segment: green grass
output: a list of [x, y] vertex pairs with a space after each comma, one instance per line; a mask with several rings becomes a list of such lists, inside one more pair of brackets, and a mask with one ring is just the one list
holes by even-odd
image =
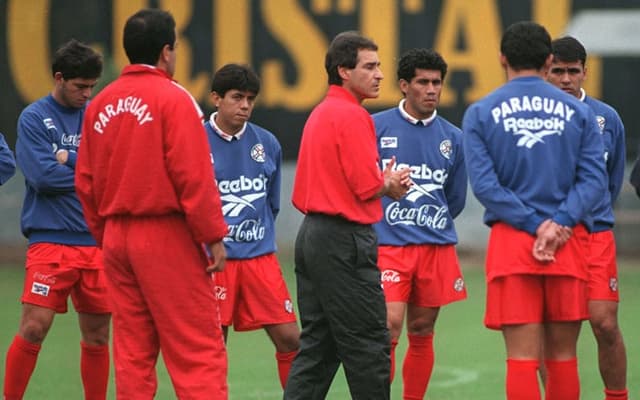
[[[505, 355], [501, 334], [487, 330], [482, 323], [484, 307], [484, 283], [482, 270], [474, 265], [463, 265], [469, 296], [466, 301], [452, 304], [442, 308], [436, 328], [435, 344], [436, 362], [427, 397], [431, 400], [492, 400], [504, 398]], [[83, 397], [79, 375], [79, 335], [75, 312], [57, 316], [40, 354], [37, 366], [24, 399], [78, 399]], [[230, 400], [281, 399], [281, 392], [276, 371], [273, 348], [263, 331], [242, 333], [229, 332], [229, 374]], [[628, 383], [633, 398], [640, 392], [640, 343], [640, 321], [637, 317], [637, 311], [640, 307], [640, 263], [623, 262], [620, 268], [620, 283], [622, 298], [620, 309], [620, 321], [626, 342], [629, 364]], [[0, 375], [4, 376], [4, 356], [17, 328], [20, 311], [18, 299], [22, 287], [23, 267], [0, 267], [0, 352], [2, 359]], [[603, 398], [601, 381], [597, 370], [595, 341], [586, 323], [579, 342], [579, 361], [583, 400], [599, 400]], [[157, 399], [175, 399], [168, 375], [161, 361], [158, 366], [159, 382]], [[349, 399], [348, 391], [343, 372], [339, 370], [327, 399]], [[285, 274], [290, 284], [290, 289], [295, 293], [292, 266], [284, 263]], [[401, 399], [401, 379], [396, 379], [392, 387], [392, 399]], [[407, 344], [403, 336], [397, 351], [399, 366]], [[115, 398], [113, 383], [109, 389], [109, 399]], [[397, 378], [402, 375], [398, 366]]]

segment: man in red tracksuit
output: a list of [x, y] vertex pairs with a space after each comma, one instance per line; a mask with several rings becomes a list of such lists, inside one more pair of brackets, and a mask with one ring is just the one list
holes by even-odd
[[[155, 395], [157, 384], [155, 366], [160, 349], [178, 399], [227, 399], [227, 361], [210, 272], [222, 270], [226, 256], [222, 240], [228, 231], [221, 210], [220, 196], [216, 187], [201, 112], [191, 95], [171, 79], [176, 64], [176, 44], [175, 21], [169, 13], [156, 9], [140, 10], [127, 20], [124, 30], [124, 47], [131, 64], [124, 68], [120, 77], [101, 92], [88, 107], [83, 124], [83, 135], [76, 168], [77, 191], [90, 229], [104, 253], [105, 269], [113, 301], [114, 355], [117, 399], [151, 399]], [[203, 246], [210, 252], [209, 267]]]
[[381, 196], [388, 196], [398, 200], [405, 194], [411, 185], [408, 168], [395, 168], [395, 156], [382, 172], [379, 168], [374, 124], [368, 112], [361, 104], [364, 100], [378, 97], [382, 75], [375, 42], [355, 32], [342, 32], [333, 39], [326, 54], [325, 63], [329, 86], [326, 96], [313, 110], [304, 126], [291, 201], [305, 216], [297, 235], [295, 247], [295, 267], [299, 308], [302, 327], [299, 351], [291, 367], [284, 394], [284, 400], [320, 400], [325, 398], [338, 367], [342, 363], [352, 400], [388, 400], [390, 396], [390, 339], [386, 321], [386, 308], [377, 261], [377, 237], [372, 225], [382, 218]]

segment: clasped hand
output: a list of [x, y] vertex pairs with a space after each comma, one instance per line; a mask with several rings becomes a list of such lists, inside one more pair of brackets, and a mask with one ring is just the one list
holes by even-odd
[[572, 234], [572, 229], [568, 227], [560, 225], [550, 219], [546, 219], [536, 230], [536, 239], [533, 246], [532, 253], [534, 258], [539, 261], [546, 263], [555, 261], [555, 252], [559, 249], [568, 241]]

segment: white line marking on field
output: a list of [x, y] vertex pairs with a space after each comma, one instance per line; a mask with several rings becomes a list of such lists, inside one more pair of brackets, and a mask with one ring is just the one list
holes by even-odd
[[479, 371], [454, 367], [436, 366], [437, 372], [437, 379], [432, 378], [428, 386], [434, 386], [446, 388], [469, 383], [479, 380]]

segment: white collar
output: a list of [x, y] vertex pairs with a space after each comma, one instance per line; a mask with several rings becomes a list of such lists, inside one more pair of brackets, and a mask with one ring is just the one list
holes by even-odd
[[434, 109], [434, 110], [432, 114], [429, 118], [421, 120], [415, 118], [409, 114], [408, 114], [404, 108], [404, 106], [406, 99], [402, 99], [400, 102], [398, 107], [401, 114], [408, 122], [414, 125], [416, 125], [420, 120], [424, 126], [426, 126], [430, 123], [436, 118], [437, 114], [437, 110]]
[[209, 122], [216, 133], [223, 139], [229, 142], [234, 139], [239, 140], [244, 133], [247, 125], [245, 121], [242, 128], [239, 132], [234, 135], [229, 135], [231, 134], [226, 133], [216, 124], [215, 119], [217, 112], [213, 112], [210, 117]]
[[586, 97], [586, 93], [584, 89], [582, 88], [580, 88], [581, 94], [579, 98], [580, 101], [584, 102]]

